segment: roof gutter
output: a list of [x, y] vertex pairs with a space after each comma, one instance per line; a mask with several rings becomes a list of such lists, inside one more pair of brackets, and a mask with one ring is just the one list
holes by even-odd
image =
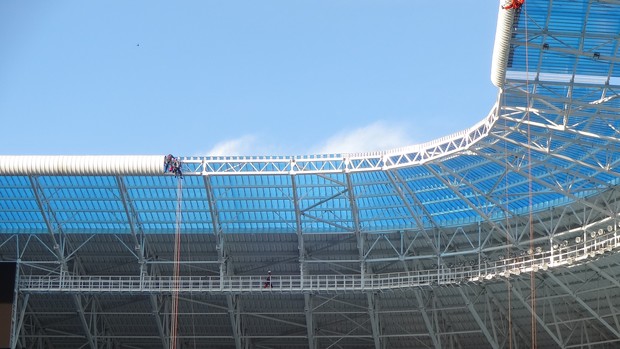
[[510, 45], [515, 15], [515, 10], [513, 9], [505, 10], [500, 8], [499, 10], [496, 33], [492, 60], [491, 75], [491, 80], [494, 85], [501, 89], [504, 85], [510, 49]]

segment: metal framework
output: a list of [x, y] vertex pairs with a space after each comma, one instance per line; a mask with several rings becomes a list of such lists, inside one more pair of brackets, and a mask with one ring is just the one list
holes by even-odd
[[[171, 348], [173, 343], [171, 324], [178, 318], [177, 348], [460, 348], [614, 348], [620, 344], [620, 190], [620, 74], [617, 68], [620, 42], [620, 2], [609, 0], [527, 0], [522, 10], [500, 10], [492, 79], [499, 89], [498, 100], [481, 122], [466, 130], [432, 142], [382, 152], [275, 157], [182, 157], [184, 178], [179, 201], [177, 179], [163, 172], [163, 156], [133, 157], [52, 157], [0, 156], [0, 258], [17, 265], [11, 348]], [[175, 277], [174, 240], [177, 227], [182, 231], [180, 276]], [[179, 294], [178, 312], [173, 314], [173, 294]], [[175, 219], [180, 204], [181, 219]], [[274, 272], [268, 283], [267, 270]]]

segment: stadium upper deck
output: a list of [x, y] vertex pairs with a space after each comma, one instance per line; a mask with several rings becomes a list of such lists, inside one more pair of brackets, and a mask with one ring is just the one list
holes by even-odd
[[[0, 156], [0, 256], [7, 261], [20, 260], [14, 321], [20, 332], [13, 339], [16, 347], [169, 347], [173, 289], [182, 291], [179, 347], [289, 348], [294, 347], [457, 347], [535, 347], [532, 336], [541, 347], [612, 346], [620, 340], [618, 284], [618, 184], [620, 160], [620, 73], [616, 67], [620, 42], [620, 2], [613, 0], [542, 1], [529, 0], [521, 10], [500, 10], [491, 79], [499, 89], [498, 100], [486, 117], [471, 128], [429, 143], [381, 152], [277, 157], [183, 157], [183, 181], [163, 172], [164, 156]], [[174, 285], [175, 235], [181, 231], [181, 273], [188, 284]], [[266, 290], [261, 287], [267, 270], [273, 270], [277, 286]]]

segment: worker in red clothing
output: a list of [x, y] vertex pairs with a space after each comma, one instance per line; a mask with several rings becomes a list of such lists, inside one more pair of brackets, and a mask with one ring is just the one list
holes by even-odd
[[271, 279], [272, 276], [271, 271], [268, 271], [268, 275], [265, 282], [263, 287], [266, 288], [273, 288], [273, 285]]
[[506, 6], [503, 6], [502, 4], [502, 9], [519, 9], [524, 4], [525, 0], [511, 0], [511, 3]]

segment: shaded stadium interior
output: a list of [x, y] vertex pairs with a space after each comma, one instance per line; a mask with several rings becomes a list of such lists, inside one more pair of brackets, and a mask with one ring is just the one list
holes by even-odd
[[0, 253], [4, 283], [15, 287], [5, 298], [11, 314], [10, 346], [16, 348], [203, 348], [614, 348], [620, 347], [620, 191], [620, 68], [620, 2], [616, 0], [528, 0], [520, 10], [503, 10], [499, 7], [491, 80], [498, 88], [497, 102], [473, 127], [431, 142], [391, 150], [364, 153], [249, 157], [182, 157], [183, 180], [163, 171], [165, 154], [149, 156], [44, 156], [0, 155]]

